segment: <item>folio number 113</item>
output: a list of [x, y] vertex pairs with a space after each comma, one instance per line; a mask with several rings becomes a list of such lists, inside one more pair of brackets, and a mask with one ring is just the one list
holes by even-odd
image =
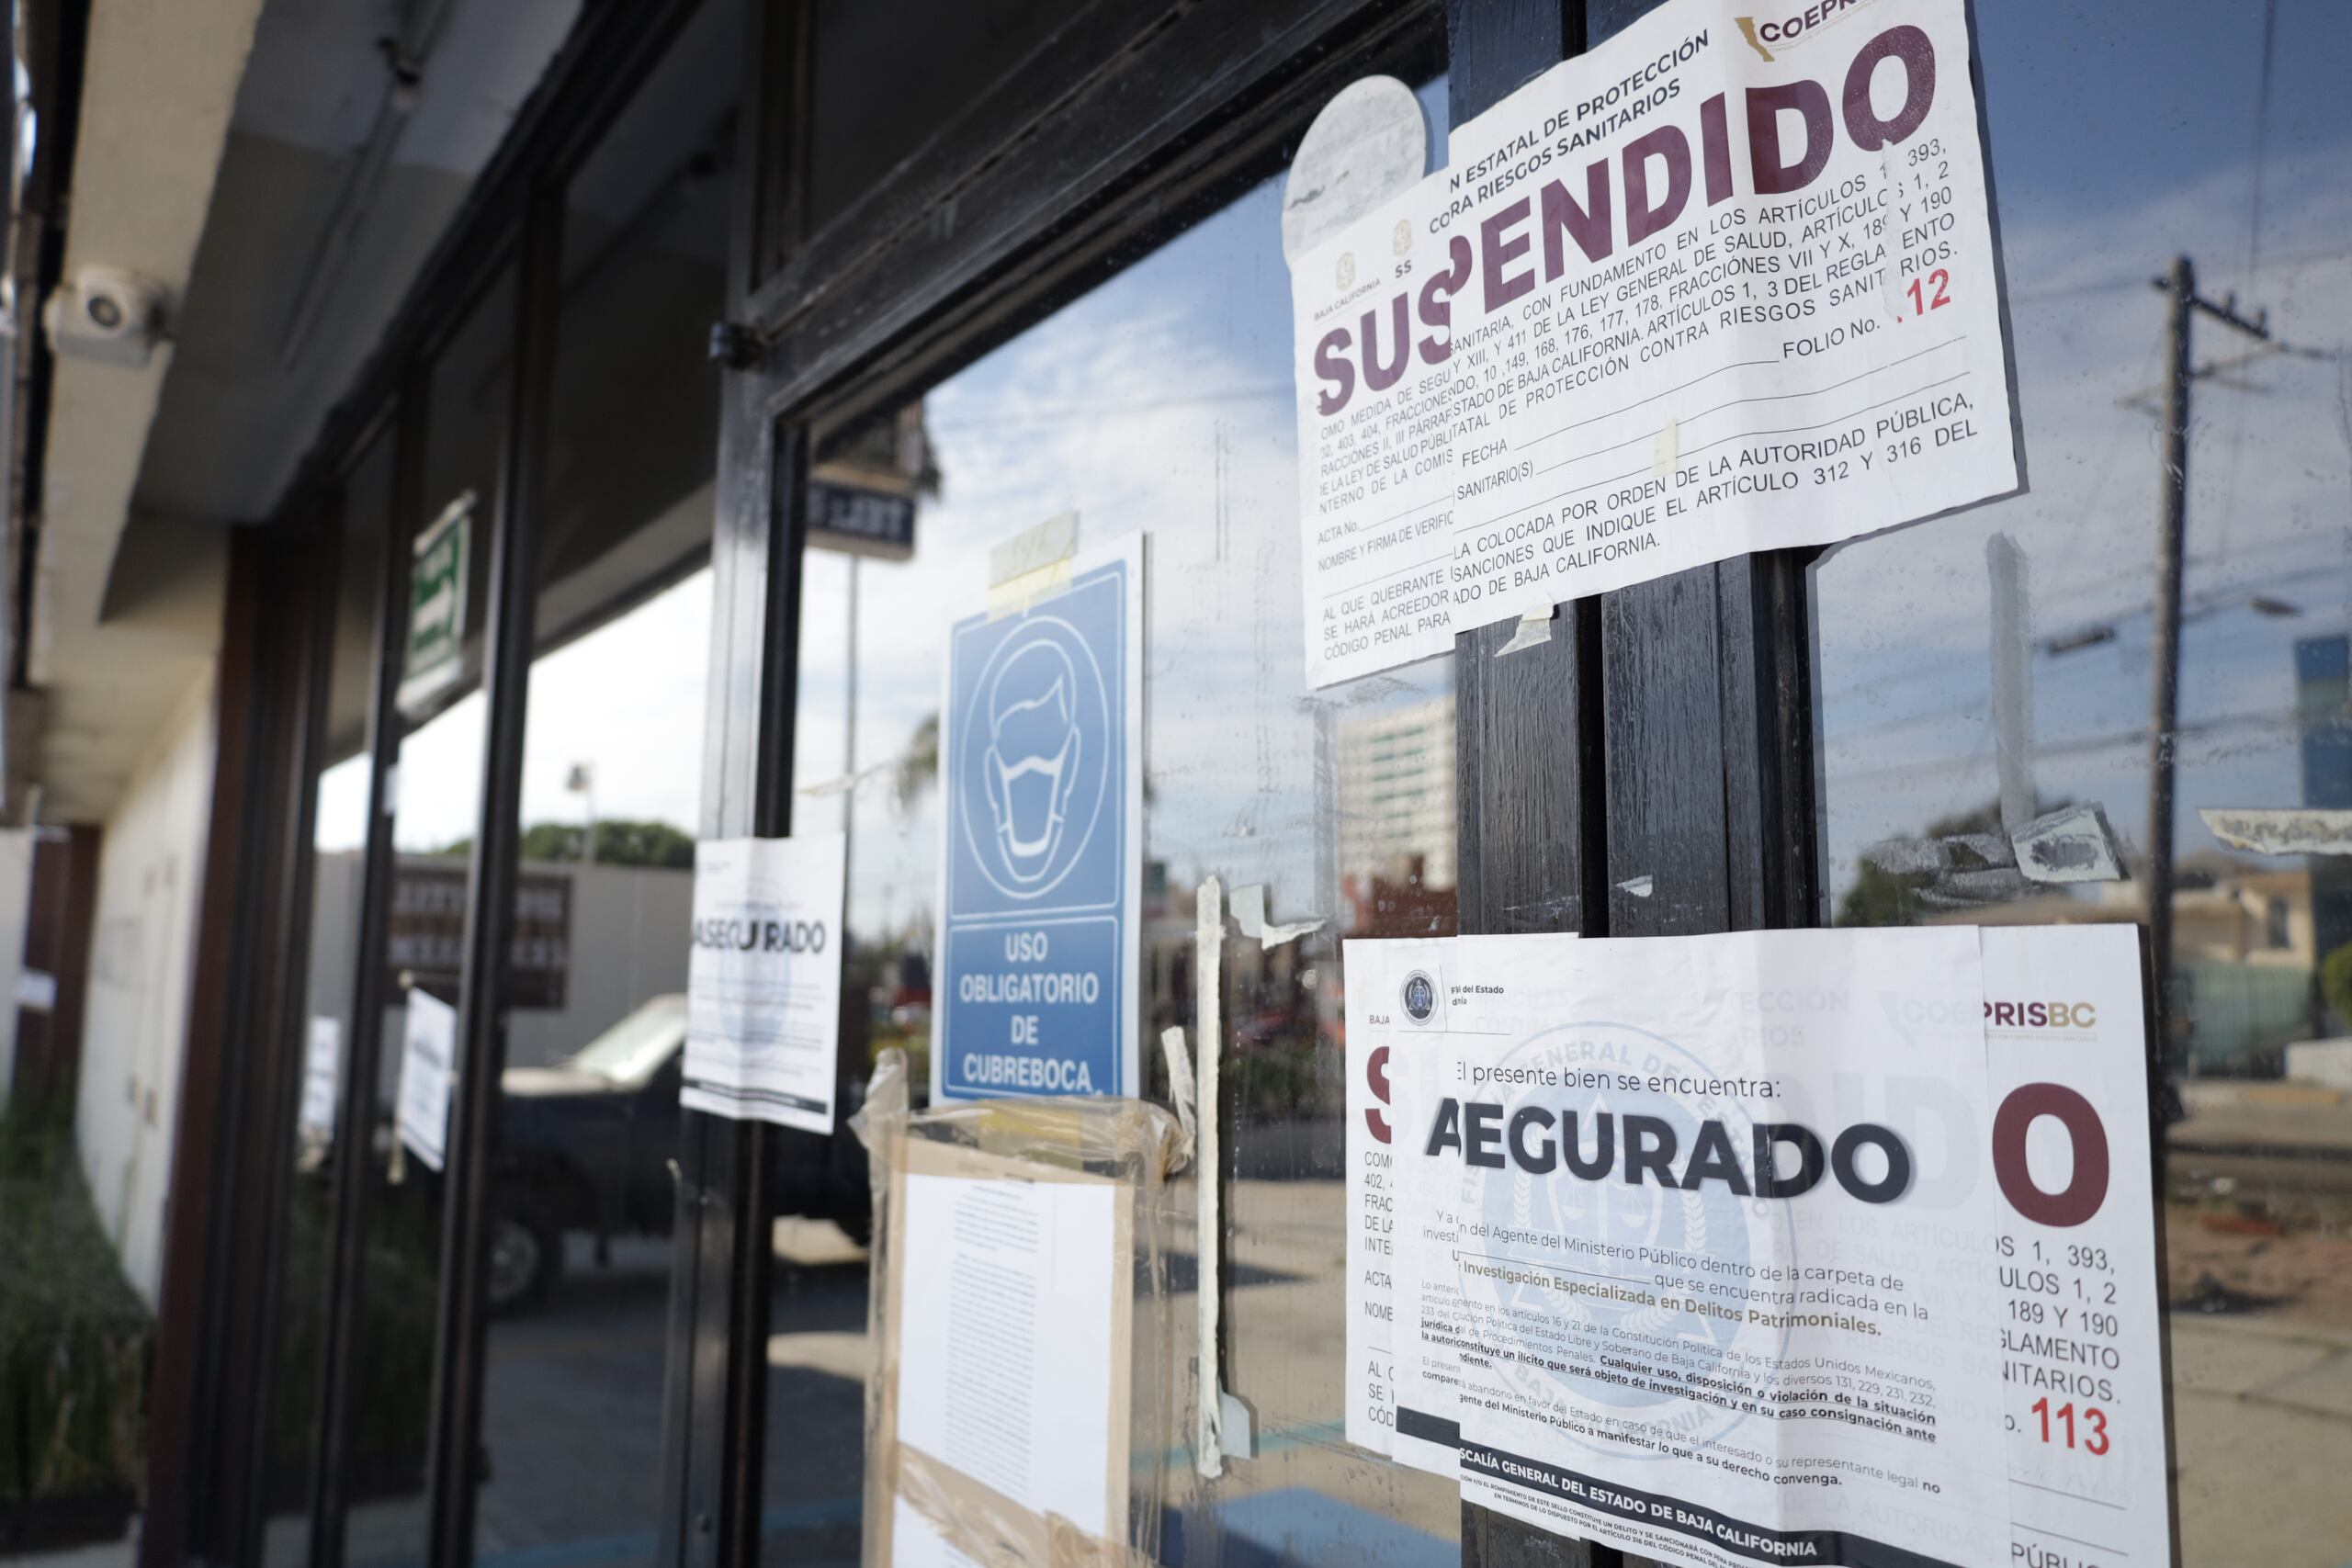
[[1914, 278], [1906, 288], [1916, 315], [1923, 315], [1935, 309], [1942, 308], [1951, 302], [1949, 295], [1950, 274], [1945, 268], [1938, 267], [1927, 274], [1925, 279]]
[[2105, 1412], [2099, 1407], [2085, 1405], [2080, 1412], [2085, 1430], [2078, 1444], [2075, 1404], [2070, 1402], [2052, 1411], [2045, 1396], [2030, 1408], [2040, 1419], [2041, 1441], [2046, 1444], [2053, 1442], [2053, 1425], [2062, 1429], [2064, 1446], [2071, 1450], [2079, 1447], [2095, 1457], [2108, 1454], [2111, 1446]]

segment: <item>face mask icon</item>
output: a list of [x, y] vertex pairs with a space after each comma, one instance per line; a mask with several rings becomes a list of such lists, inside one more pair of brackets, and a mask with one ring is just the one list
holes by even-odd
[[1066, 653], [1051, 642], [1039, 640], [1005, 660], [989, 688], [987, 707], [991, 740], [984, 760], [986, 792], [1001, 865], [1015, 883], [1032, 886], [1047, 876], [1060, 849], [1083, 759], [1082, 739], [1075, 720], [1076, 673]]

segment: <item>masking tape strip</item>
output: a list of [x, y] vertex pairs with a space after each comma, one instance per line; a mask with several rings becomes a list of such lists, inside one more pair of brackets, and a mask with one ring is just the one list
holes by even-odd
[[821, 798], [852, 793], [872, 779], [892, 771], [899, 765], [899, 759], [893, 759], [853, 773], [841, 774], [801, 786], [797, 793], [806, 797]]
[[1195, 1092], [1195, 1070], [1182, 1026], [1171, 1026], [1163, 1031], [1160, 1041], [1170, 1085], [1171, 1101], [1186, 1141], [1189, 1145], [1196, 1139]]
[[1495, 658], [1499, 658], [1548, 643], [1552, 636], [1551, 628], [1556, 606], [1547, 606], [1526, 613], [1521, 617], [1512, 637], [1497, 651]]
[[1071, 579], [1071, 562], [1077, 549], [1079, 514], [1074, 509], [1058, 514], [995, 544], [990, 550], [989, 615], [992, 621], [1023, 611], [1035, 603], [1066, 588]]
[[2127, 874], [2120, 848], [2100, 806], [2088, 805], [2059, 808], [2018, 827], [2007, 846], [2023, 878], [2035, 883], [2064, 885], [2126, 880]]
[[2352, 854], [2352, 810], [2335, 808], [2287, 807], [2283, 808], [2199, 808], [2199, 817], [2218, 840], [2232, 848], [2261, 854]]
[[1653, 455], [1653, 477], [1659, 479], [1668, 478], [1679, 459], [1679, 419], [1669, 417], [1656, 437]]
[[1219, 1059], [1221, 1052], [1221, 964], [1224, 931], [1223, 890], [1218, 877], [1204, 877], [1197, 891], [1195, 1003], [1198, 1052], [1196, 1159], [1197, 1374], [1195, 1468], [1201, 1477], [1213, 1479], [1224, 1473], [1222, 1386], [1218, 1353], [1222, 1290], [1221, 1265], [1221, 1154], [1219, 1135]]
[[[1098, 1537], [1057, 1512], [1036, 1513], [910, 1444], [893, 1444], [897, 1483], [890, 1496], [894, 1508], [900, 1504], [952, 1553], [982, 1568], [1147, 1568], [1152, 1559], [1120, 1538]], [[942, 1561], [923, 1551], [924, 1543], [900, 1543], [895, 1517], [892, 1530], [892, 1556], [898, 1561]]]
[[1231, 901], [1232, 912], [1243, 936], [1260, 940], [1262, 949], [1270, 951], [1319, 930], [1326, 922], [1322, 918], [1299, 922], [1278, 924], [1268, 921], [1265, 912], [1267, 890], [1263, 885], [1250, 885], [1235, 889]]

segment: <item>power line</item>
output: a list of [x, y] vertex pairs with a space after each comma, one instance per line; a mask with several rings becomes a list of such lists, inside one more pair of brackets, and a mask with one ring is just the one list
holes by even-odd
[[[2035, 288], [2011, 288], [2008, 297], [2013, 304], [2078, 298], [2089, 295], [2144, 288], [2147, 276], [2143, 270], [2135, 268], [2068, 283], [2056, 283]], [[2352, 246], [2329, 245], [2273, 256], [2265, 264], [2273, 270], [2290, 269], [2352, 257]]]
[[[1973, 716], [1991, 721], [1990, 695], [1979, 690], [1958, 701], [1905, 715], [1889, 716], [1850, 727], [1831, 725], [1825, 716], [1823, 734], [1826, 744], [1844, 744], [1866, 738], [1948, 719]], [[2078, 683], [2064, 688], [2064, 695], [2075, 698], [2093, 676], [2109, 682], [2116, 679], [2112, 671], [2099, 670], [2094, 660], [2068, 660], [2048, 666], [2035, 676], [2037, 711], [2050, 705], [2047, 701], [2053, 676], [2075, 676]], [[2263, 651], [2249, 627], [2234, 635], [2207, 635], [2197, 639], [2205, 663], [2229, 662], [2233, 650]]]
[[[2278, 568], [2267, 573], [2220, 582], [2193, 595], [2186, 614], [2199, 617], [2259, 595], [2261, 589], [2299, 585], [2339, 563], [2333, 561]], [[1949, 649], [1928, 649], [1917, 655], [1919, 662], [1893, 673], [1878, 673], [1823, 689], [1824, 701], [1867, 692], [1882, 692], [1925, 678], [1950, 673], [1952, 655]], [[2086, 630], [2149, 614], [2154, 607], [2149, 601], [2121, 606], [2095, 621], [2075, 623], [2072, 629], [2036, 639], [2045, 657], [2053, 657], [2049, 645], [2075, 637]], [[1916, 644], [1923, 634], [1950, 626], [1968, 626], [1983, 623], [1983, 615], [1965, 615], [1905, 625], [1905, 639]], [[2301, 546], [2314, 542], [2308, 538], [2293, 538], [2250, 546], [2236, 553], [2239, 559], [2290, 545]], [[2040, 596], [2042, 604], [2106, 584], [2112, 576]], [[2190, 558], [2192, 564], [2211, 564], [2215, 557]], [[2323, 609], [2334, 609], [2342, 601], [2330, 601]]]
[[2278, 0], [2265, 0], [2255, 130], [2246, 268], [2247, 286], [2251, 288], [2258, 272], [2266, 164], [2270, 118]]
[[[1982, 747], [1966, 755], [1953, 753], [1841, 773], [1831, 760], [1823, 768], [1824, 782], [1831, 791], [1858, 783], [1928, 773], [1954, 773], [1973, 765], [1983, 756]], [[2240, 729], [2300, 730], [2304, 721], [2299, 713], [2255, 715], [2230, 715], [2176, 726], [2170, 733], [2177, 739], [2209, 736]], [[2037, 761], [2087, 754], [2130, 746], [2144, 746], [2151, 735], [2146, 725], [2033, 748], [2032, 756]], [[1838, 738], [1827, 738], [1833, 750]]]

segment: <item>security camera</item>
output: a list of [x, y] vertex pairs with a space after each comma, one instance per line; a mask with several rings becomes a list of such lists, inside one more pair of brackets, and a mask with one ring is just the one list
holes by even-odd
[[79, 268], [71, 281], [53, 291], [43, 311], [43, 324], [55, 352], [63, 356], [132, 367], [145, 366], [163, 330], [164, 288], [161, 284], [121, 268], [93, 265]]

